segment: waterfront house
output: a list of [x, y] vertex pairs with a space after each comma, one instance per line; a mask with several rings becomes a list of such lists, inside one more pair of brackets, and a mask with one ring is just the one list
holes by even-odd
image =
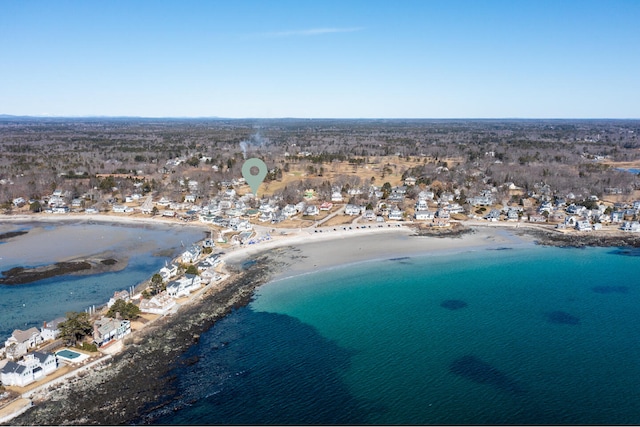
[[115, 340], [118, 340], [131, 333], [131, 326], [129, 320], [108, 318], [103, 316], [102, 318], [94, 322], [93, 339], [96, 345], [103, 346]]
[[628, 232], [640, 232], [640, 223], [637, 221], [628, 221], [624, 222], [621, 228], [621, 230]]
[[496, 209], [492, 209], [489, 213], [489, 214], [484, 217], [484, 219], [489, 220], [487, 221], [495, 222], [499, 220], [500, 218], [500, 211]]
[[186, 275], [178, 280], [171, 282], [167, 287], [167, 292], [171, 297], [176, 298], [184, 297], [189, 295], [193, 291], [201, 287], [201, 277], [197, 275], [186, 274]]
[[581, 231], [592, 231], [592, 227], [589, 221], [587, 220], [578, 220], [575, 226], [576, 230]]
[[193, 245], [191, 248], [182, 253], [181, 258], [182, 262], [185, 263], [192, 263], [197, 260], [201, 253], [201, 248], [197, 245]]
[[12, 203], [13, 203], [15, 207], [19, 208], [25, 205], [26, 204], [26, 200], [23, 197], [13, 198]]
[[141, 312], [162, 315], [166, 314], [176, 306], [175, 301], [165, 290], [149, 299], [142, 299], [139, 306]]
[[118, 299], [122, 299], [126, 302], [128, 302], [130, 298], [130, 293], [126, 290], [121, 290], [123, 291], [118, 291], [114, 292], [114, 294], [109, 300], [106, 307], [110, 308]]
[[507, 221], [518, 221], [519, 219], [519, 214], [518, 210], [510, 207], [507, 213]]
[[159, 273], [164, 281], [166, 281], [175, 276], [178, 274], [178, 265], [174, 263], [170, 264], [168, 264], [164, 267], [160, 269]]
[[543, 215], [535, 214], [529, 216], [529, 222], [542, 223], [546, 222], [547, 218]]
[[25, 356], [23, 360], [17, 362], [9, 361], [5, 365], [0, 371], [0, 380], [4, 386], [18, 386], [23, 387], [44, 377], [58, 368], [57, 360], [56, 356], [50, 353], [33, 352]]
[[43, 341], [40, 332], [37, 328], [33, 327], [23, 331], [18, 329], [14, 330], [12, 334], [5, 342], [5, 351], [8, 357], [15, 360], [26, 354], [29, 349], [35, 347]]
[[388, 218], [389, 220], [393, 220], [398, 221], [403, 220], [403, 211], [399, 209], [396, 207], [394, 207], [389, 213]]
[[416, 210], [414, 214], [414, 218], [417, 220], [433, 220], [435, 217], [435, 212], [426, 210]]
[[59, 324], [67, 319], [63, 317], [60, 317], [48, 322], [44, 322], [43, 326], [40, 331], [40, 335], [43, 341], [55, 340], [60, 333], [60, 331], [58, 328]]
[[614, 211], [611, 215], [611, 222], [614, 223], [619, 223], [623, 222], [624, 218], [624, 211]]

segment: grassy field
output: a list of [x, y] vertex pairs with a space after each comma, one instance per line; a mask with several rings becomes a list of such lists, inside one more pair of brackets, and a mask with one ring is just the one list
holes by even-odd
[[[289, 172], [284, 172], [282, 180], [265, 183], [260, 187], [259, 195], [270, 196], [290, 185], [305, 179], [334, 182], [339, 176], [358, 176], [362, 182], [371, 182], [379, 187], [387, 181], [393, 186], [402, 185], [402, 174], [410, 168], [424, 164], [425, 159], [413, 158], [409, 160], [395, 156], [377, 157], [375, 162], [363, 165], [357, 165], [346, 162], [333, 161], [329, 164], [313, 165], [318, 171], [322, 167], [323, 171], [322, 176], [307, 173], [308, 163], [293, 163], [289, 165]], [[452, 158], [443, 160], [450, 166], [460, 163], [461, 159]]]

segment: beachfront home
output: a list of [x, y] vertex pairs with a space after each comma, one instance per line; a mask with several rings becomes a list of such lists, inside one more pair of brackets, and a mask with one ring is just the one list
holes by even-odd
[[628, 232], [640, 232], [640, 223], [637, 221], [628, 221], [624, 222], [621, 228], [621, 230]]
[[131, 333], [131, 326], [129, 320], [108, 318], [107, 317], [103, 317], [94, 323], [93, 339], [96, 345], [103, 346], [114, 340], [118, 340]]
[[403, 220], [403, 211], [395, 207], [389, 212], [388, 219], [390, 220], [394, 220], [398, 221]]
[[614, 211], [611, 215], [611, 222], [614, 223], [619, 223], [623, 222], [624, 218], [624, 211]]
[[165, 290], [149, 299], [142, 299], [139, 306], [141, 312], [162, 315], [166, 314], [176, 306], [175, 301]]
[[212, 282], [213, 281], [217, 281], [222, 279], [222, 276], [215, 272], [214, 268], [208, 268], [202, 272], [200, 276], [203, 283], [207, 284]]
[[201, 253], [201, 248], [197, 245], [193, 245], [191, 248], [182, 253], [181, 258], [182, 262], [185, 263], [192, 263], [197, 260]]
[[414, 218], [417, 220], [433, 220], [435, 217], [435, 212], [426, 210], [419, 210], [414, 212]]
[[60, 330], [58, 329], [58, 325], [67, 319], [63, 317], [60, 317], [48, 322], [44, 322], [43, 326], [40, 331], [40, 334], [43, 341], [55, 340], [60, 333]]
[[171, 282], [167, 287], [167, 292], [171, 297], [176, 298], [184, 297], [189, 295], [193, 291], [201, 287], [201, 278], [197, 275], [187, 274], [178, 280]]
[[26, 200], [23, 197], [13, 198], [12, 202], [14, 205], [14, 206], [19, 208], [25, 205], [26, 204]]
[[508, 212], [507, 213], [507, 221], [518, 221], [519, 219], [519, 212], [517, 208], [509, 208]]
[[490, 213], [483, 218], [485, 219], [492, 222], [498, 221], [500, 218], [500, 211], [496, 209], [493, 209], [489, 212]]
[[107, 304], [107, 307], [110, 308], [118, 299], [122, 299], [126, 302], [128, 302], [130, 298], [130, 293], [126, 290], [121, 290], [123, 291], [118, 291], [114, 292], [114, 294], [110, 299]]
[[166, 281], [175, 276], [178, 274], [178, 270], [179, 266], [177, 264], [173, 263], [172, 264], [168, 264], [164, 267], [159, 270], [159, 273], [163, 280], [164, 281]]
[[57, 360], [56, 356], [50, 353], [33, 352], [25, 356], [23, 360], [16, 362], [8, 361], [0, 371], [0, 380], [4, 386], [25, 386], [42, 378], [48, 374], [54, 371], [58, 368]]
[[28, 349], [33, 348], [43, 341], [40, 332], [37, 328], [33, 327], [24, 331], [18, 329], [14, 330], [12, 334], [5, 342], [5, 350], [7, 357], [15, 360], [27, 353]]
[[587, 220], [580, 220], [576, 222], [576, 227], [575, 225], [576, 230], [581, 231], [592, 231], [592, 227], [590, 222]]

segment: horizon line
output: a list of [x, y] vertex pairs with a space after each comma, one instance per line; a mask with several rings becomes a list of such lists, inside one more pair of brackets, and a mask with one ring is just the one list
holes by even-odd
[[576, 117], [519, 117], [515, 116], [511, 117], [341, 117], [303, 117], [287, 116], [266, 118], [264, 117], [235, 117], [213, 116], [151, 116], [129, 115], [33, 115], [25, 114], [21, 115], [11, 114], [0, 114], [0, 119], [15, 118], [54, 119], [121, 119], [125, 118], [132, 119], [153, 119], [160, 120], [164, 119], [181, 120], [292, 120], [640, 120], [640, 117], [584, 117], [580, 118]]

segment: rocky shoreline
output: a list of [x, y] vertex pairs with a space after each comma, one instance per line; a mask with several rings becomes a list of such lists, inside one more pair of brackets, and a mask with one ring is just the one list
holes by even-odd
[[125, 350], [106, 363], [104, 369], [96, 370], [83, 377], [40, 396], [33, 397], [35, 406], [24, 414], [10, 421], [14, 425], [97, 425], [140, 424], [153, 422], [148, 417], [151, 412], [179, 399], [171, 370], [179, 362], [179, 358], [187, 349], [196, 344], [200, 335], [233, 310], [248, 304], [253, 297], [256, 288], [267, 281], [275, 270], [284, 264], [262, 254], [253, 260], [257, 261], [244, 271], [238, 273], [221, 290], [209, 291], [197, 300], [181, 308], [177, 314], [159, 319], [126, 341]]
[[605, 234], [597, 232], [589, 233], [564, 233], [535, 229], [520, 229], [516, 234], [533, 236], [537, 244], [548, 246], [581, 248], [584, 247], [627, 247], [640, 248], [640, 235], [637, 233], [626, 233], [622, 232], [614, 234]]

